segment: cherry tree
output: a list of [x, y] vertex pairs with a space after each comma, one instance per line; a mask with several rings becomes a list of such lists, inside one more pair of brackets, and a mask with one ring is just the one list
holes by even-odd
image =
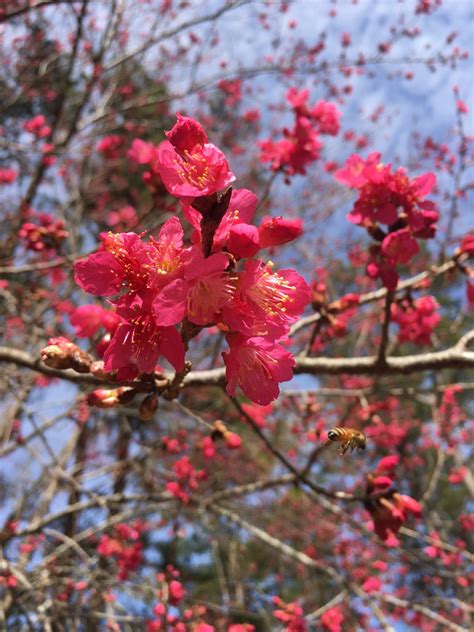
[[0, 9], [1, 87], [0, 136], [0, 289], [2, 421], [0, 427], [0, 622], [6, 630], [132, 630], [188, 632], [403, 630], [468, 630], [472, 627], [473, 533], [472, 421], [474, 280], [472, 95], [468, 3], [416, 0], [398, 3], [225, 0], [221, 2], [97, 0], [6, 0]]

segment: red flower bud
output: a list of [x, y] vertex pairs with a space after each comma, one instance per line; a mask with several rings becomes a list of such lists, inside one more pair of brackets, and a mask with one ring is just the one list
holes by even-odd
[[121, 387], [114, 389], [97, 389], [89, 394], [87, 397], [87, 402], [89, 405], [104, 409], [113, 408], [120, 404], [127, 403], [132, 400], [135, 393], [134, 389], [130, 387]]
[[301, 235], [303, 230], [303, 224], [301, 219], [288, 219], [280, 216], [275, 218], [264, 218], [259, 228], [260, 243], [261, 247], [265, 247], [285, 244], [295, 239]]

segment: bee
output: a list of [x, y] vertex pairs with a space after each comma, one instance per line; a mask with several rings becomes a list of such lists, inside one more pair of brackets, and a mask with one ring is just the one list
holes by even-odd
[[350, 449], [352, 453], [356, 448], [365, 450], [366, 444], [366, 435], [362, 432], [354, 429], [341, 427], [331, 429], [328, 433], [328, 439], [324, 445], [327, 446], [334, 442], [337, 442], [341, 443], [341, 450], [340, 454], [343, 455]]

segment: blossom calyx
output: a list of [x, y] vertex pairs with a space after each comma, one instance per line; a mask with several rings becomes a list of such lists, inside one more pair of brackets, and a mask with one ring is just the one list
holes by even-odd
[[155, 394], [150, 394], [144, 398], [139, 407], [139, 418], [143, 421], [150, 421], [154, 416], [158, 408], [158, 396]]
[[192, 205], [202, 216], [201, 222], [202, 244], [203, 253], [205, 257], [209, 256], [212, 250], [214, 235], [223, 217], [229, 206], [232, 194], [232, 187], [230, 187], [223, 193], [214, 193], [210, 195], [201, 197], [195, 199]]

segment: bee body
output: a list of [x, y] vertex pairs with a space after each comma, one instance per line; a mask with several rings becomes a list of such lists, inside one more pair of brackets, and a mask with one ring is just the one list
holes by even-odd
[[329, 445], [334, 442], [341, 443], [341, 455], [344, 455], [349, 449], [351, 452], [356, 448], [365, 450], [366, 444], [366, 437], [364, 433], [360, 431], [350, 428], [340, 427], [331, 429], [328, 433], [328, 440], [324, 445]]

